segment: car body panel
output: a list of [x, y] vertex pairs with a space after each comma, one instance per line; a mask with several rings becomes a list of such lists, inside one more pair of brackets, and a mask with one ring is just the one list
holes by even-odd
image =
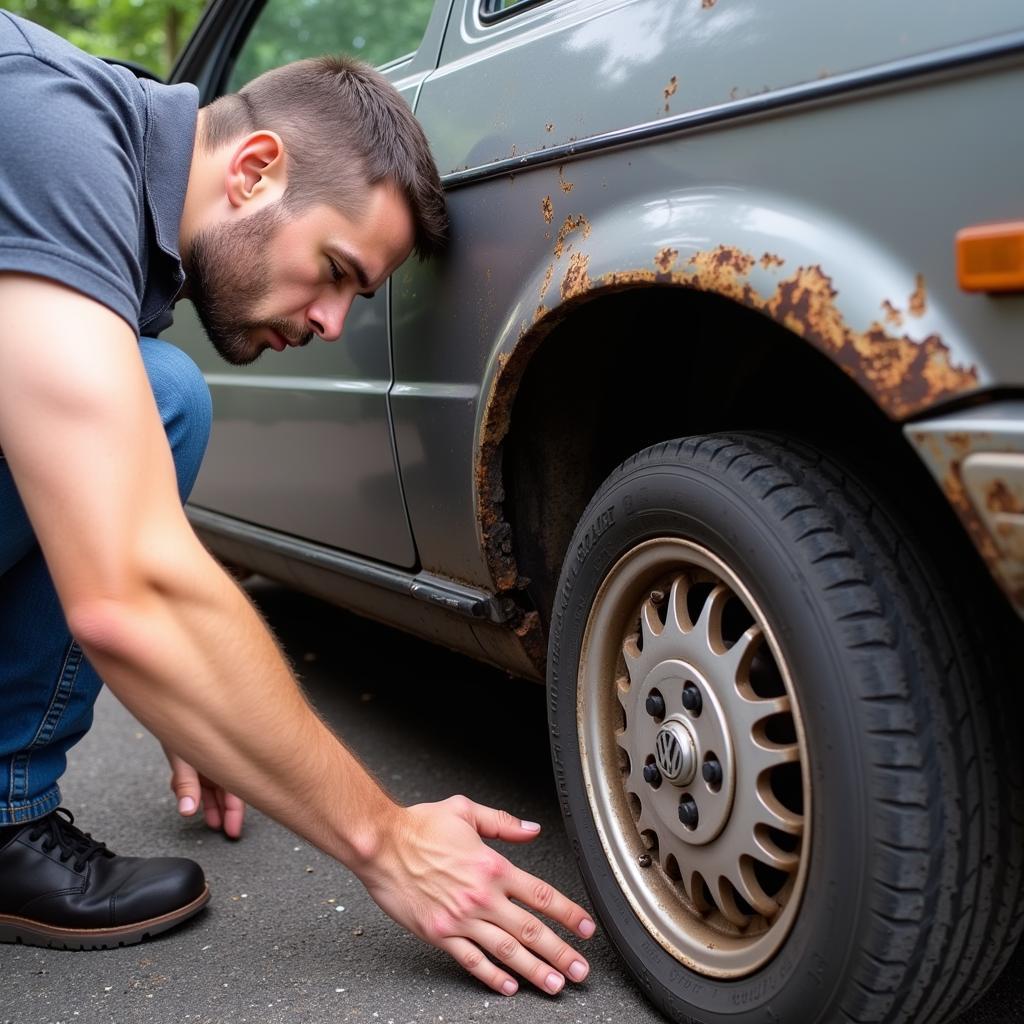
[[[516, 575], [491, 551], [486, 576], [477, 553], [490, 514], [477, 458], [498, 456], [517, 380], [505, 380], [525, 367], [510, 356], [574, 304], [612, 288], [678, 286], [713, 290], [780, 321], [835, 361], [894, 419], [903, 420], [984, 388], [1024, 384], [1024, 367], [1017, 348], [1024, 298], [964, 294], [956, 289], [952, 237], [964, 224], [1019, 215], [1022, 144], [1018, 132], [994, 135], [979, 109], [1008, 122], [1024, 84], [1022, 71], [995, 63], [930, 83], [850, 95], [827, 105], [803, 107], [529, 170], [471, 182], [449, 192], [455, 245], [444, 271], [404, 267], [396, 277], [396, 303], [403, 311], [394, 323], [396, 437], [410, 511], [423, 566], [448, 570], [471, 582], [508, 588]], [[985, 153], [985, 186], [960, 190], [937, 203], [936, 165], [957, 182], [976, 180], [978, 153]], [[429, 123], [434, 106], [453, 102], [450, 95], [435, 96], [433, 77], [424, 87], [419, 114]], [[664, 333], [639, 339], [646, 345], [674, 344]], [[860, 125], [872, 124], [871, 146], [865, 146]], [[474, 510], [464, 498], [470, 486], [478, 488]], [[950, 150], [950, 133], [963, 143]]]
[[[774, 321], [841, 370], [894, 425], [939, 420], [950, 410], [1024, 387], [1024, 359], [1019, 350], [1024, 296], [966, 294], [957, 288], [952, 240], [962, 226], [1021, 217], [1024, 138], [1014, 127], [1024, 84], [1024, 8], [1011, 2], [832, 5], [779, 0], [768, 17], [755, 1], [547, 0], [482, 22], [477, 0], [444, 1], [435, 10], [417, 61], [388, 69], [424, 124], [447, 188], [452, 227], [450, 251], [439, 261], [403, 265], [388, 288], [348, 324], [341, 344], [290, 352], [246, 370], [225, 372], [191, 336], [185, 341], [214, 384], [218, 421], [193, 502], [223, 517], [201, 527], [216, 550], [371, 615], [537, 679], [543, 674], [545, 631], [526, 594], [505, 502], [511, 481], [503, 458], [519, 386], [534, 356], [585, 307], [622, 292], [653, 289], [712, 293]], [[417, 572], [479, 590], [508, 610], [503, 621], [477, 622], [413, 597]], [[403, 587], [375, 597], [372, 584], [326, 567], [319, 553], [330, 548], [406, 570]], [[232, 534], [232, 517], [308, 541], [306, 557], [291, 559]], [[672, 330], [639, 319], [635, 342], [649, 353], [689, 343], [685, 323]], [[200, 46], [198, 61], [180, 71], [208, 84], [225, 78], [205, 65]], [[945, 475], [908, 433], [908, 441], [941, 482]], [[968, 532], [985, 557], [984, 535], [968, 523]], [[570, 376], [565, 393], [579, 400]]]

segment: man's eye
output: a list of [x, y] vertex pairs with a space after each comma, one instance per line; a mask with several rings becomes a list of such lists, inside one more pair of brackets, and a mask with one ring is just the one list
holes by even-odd
[[330, 270], [332, 281], [336, 283], [340, 281], [344, 275], [344, 271], [332, 259], [328, 259], [328, 263]]

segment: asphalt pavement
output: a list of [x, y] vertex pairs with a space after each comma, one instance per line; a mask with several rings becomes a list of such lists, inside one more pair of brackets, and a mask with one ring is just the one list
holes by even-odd
[[[191, 922], [153, 941], [124, 949], [79, 953], [0, 945], [0, 1023], [5, 1024], [131, 1024], [149, 1022], [296, 1024], [514, 1021], [518, 1024], [654, 1024], [662, 1019], [645, 1001], [600, 933], [582, 946], [592, 966], [590, 979], [552, 999], [525, 986], [510, 1000], [487, 991], [442, 954], [408, 935], [381, 912], [347, 871], [281, 827], [250, 809], [242, 841], [234, 843], [176, 815], [160, 747], [108, 693], [102, 694], [93, 730], [72, 753], [63, 799], [83, 828], [122, 854], [191, 856], [204, 866], [213, 894], [209, 908]], [[563, 833], [549, 767], [543, 689], [263, 581], [249, 585], [319, 710], [388, 789], [403, 802], [439, 799], [458, 791], [541, 823], [542, 835], [531, 845], [502, 848], [522, 867], [547, 879], [587, 907], [588, 903]], [[1024, 1020], [1024, 948], [985, 1000], [956, 1024], [1010, 1024]]]

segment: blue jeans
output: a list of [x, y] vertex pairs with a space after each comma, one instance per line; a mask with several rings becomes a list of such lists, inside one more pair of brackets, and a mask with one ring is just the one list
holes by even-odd
[[[66, 768], [66, 752], [88, 731], [101, 681], [71, 637], [51, 579], [5, 460], [0, 456], [0, 825], [24, 822], [44, 816], [60, 803], [58, 780]], [[205, 451], [211, 423], [211, 402], [208, 388], [197, 366], [179, 349], [163, 341], [142, 338], [140, 350], [173, 455], [179, 489], [183, 502], [192, 488]]]

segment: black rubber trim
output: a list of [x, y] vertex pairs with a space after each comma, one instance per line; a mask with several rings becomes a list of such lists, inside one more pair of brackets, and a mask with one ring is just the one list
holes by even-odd
[[1020, 59], [1024, 54], [1024, 30], [957, 46], [796, 85], [598, 135], [472, 168], [452, 172], [442, 176], [442, 186], [448, 190], [496, 177], [552, 164], [562, 164], [592, 153], [649, 142], [667, 136], [691, 132], [739, 120], [843, 97], [853, 93], [882, 88], [928, 75], [957, 72], [983, 62]]
[[435, 605], [468, 618], [503, 623], [509, 618], [498, 599], [488, 592], [425, 572], [411, 573], [299, 538], [284, 534], [215, 512], [190, 505], [186, 509], [189, 520], [196, 530], [222, 536], [278, 553], [284, 556]]
[[551, 2], [551, 0], [520, 0], [512, 5], [503, 9], [496, 6], [497, 0], [481, 0], [478, 10], [478, 16], [481, 23], [485, 25], [490, 25], [504, 20], [529, 9]]

